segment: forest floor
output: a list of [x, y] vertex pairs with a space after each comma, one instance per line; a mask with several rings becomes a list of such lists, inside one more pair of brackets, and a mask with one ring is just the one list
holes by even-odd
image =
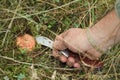
[[0, 0], [0, 80], [53, 80], [119, 80], [120, 78], [120, 45], [116, 45], [110, 50], [105, 53], [101, 58], [101, 59], [104, 63], [104, 65], [102, 71], [98, 71], [97, 73], [94, 73], [90, 71], [78, 70], [69, 67], [53, 57], [52, 56], [52, 50], [45, 47], [37, 44], [35, 48], [32, 52], [28, 53], [25, 52], [19, 49], [16, 45], [16, 37], [19, 37], [18, 36], [26, 33], [31, 35], [35, 37], [36, 35], [40, 35], [48, 37], [53, 40], [54, 40], [55, 36], [71, 28], [84, 28], [89, 27], [93, 25], [109, 12], [111, 10], [114, 8], [115, 0]]

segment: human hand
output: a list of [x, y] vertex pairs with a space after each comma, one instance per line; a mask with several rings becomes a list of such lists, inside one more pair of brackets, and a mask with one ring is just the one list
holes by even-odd
[[[92, 60], [94, 60], [98, 59], [101, 55], [101, 53], [100, 53], [94, 48], [92, 46], [89, 42], [87, 38], [86, 31], [86, 29], [74, 28], [72, 28], [68, 30], [61, 34], [56, 37], [53, 47], [53, 55], [56, 59], [57, 57], [59, 58], [61, 62], [65, 63], [69, 66], [71, 67], [80, 68], [79, 57], [78, 58], [78, 53], [82, 52], [83, 53], [82, 55], [87, 57]], [[72, 51], [74, 53], [70, 53], [73, 54], [68, 57], [68, 58], [63, 55], [60, 55], [59, 52], [61, 50], [65, 50], [63, 49], [68, 49]]]

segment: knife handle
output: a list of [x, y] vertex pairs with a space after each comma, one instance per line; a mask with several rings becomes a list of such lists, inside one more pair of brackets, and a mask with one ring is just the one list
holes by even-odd
[[64, 55], [65, 57], [69, 57], [69, 56], [71, 52], [69, 49], [63, 49], [65, 50], [61, 50], [60, 53]]

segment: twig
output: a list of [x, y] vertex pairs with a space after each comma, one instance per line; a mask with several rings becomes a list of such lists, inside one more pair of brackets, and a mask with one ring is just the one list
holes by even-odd
[[34, 64], [32, 64], [31, 67], [31, 72], [32, 76], [31, 74], [31, 80], [40, 80], [38, 76], [37, 71], [34, 67]]
[[5, 73], [0, 67], [0, 71], [4, 74]]
[[57, 73], [56, 70], [55, 70], [52, 75], [51, 78], [51, 80], [55, 80], [56, 74]]
[[28, 16], [37, 15], [43, 13], [44, 13], [58, 9], [62, 8], [69, 5], [79, 1], [80, 0], [76, 0], [72, 1], [66, 4], [59, 6], [56, 7], [48, 10], [42, 11], [37, 13], [31, 14]]
[[[58, 9], [66, 6], [76, 2], [80, 0], [75, 0], [73, 1], [72, 1], [68, 3], [61, 6], [59, 6], [55, 8], [49, 9], [50, 10], [40, 11], [40, 12], [28, 15], [24, 15], [11, 11], [13, 10], [6, 9], [2, 9], [7, 11], [13, 13], [14, 13], [14, 14], [26, 19], [31, 22], [36, 23], [34, 24], [39, 24], [30, 18], [28, 17], [35, 15], [41, 14], [44, 13]], [[11, 21], [12, 21], [12, 20], [11, 19]]]
[[18, 7], [20, 6], [21, 0], [20, 0], [18, 5], [17, 6], [14, 14], [11, 20], [9, 26], [8, 24], [8, 28], [5, 34], [5, 37], [3, 38], [2, 45], [3, 47], [4, 44], [9, 31], [11, 29], [13, 21], [14, 21], [14, 18], [16, 14]]
[[79, 70], [81, 69], [76, 69], [66, 68], [62, 68], [54, 67], [50, 67], [40, 64], [36, 64], [25, 62], [19, 61], [12, 58], [5, 56], [1, 56], [0, 54], [0, 58], [3, 58], [17, 63], [26, 65], [30, 65], [31, 66], [32, 65], [40, 67], [47, 69], [50, 69], [61, 70], [72, 71]]

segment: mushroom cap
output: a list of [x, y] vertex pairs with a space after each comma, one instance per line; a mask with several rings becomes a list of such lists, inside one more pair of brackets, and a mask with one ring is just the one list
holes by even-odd
[[36, 43], [34, 37], [32, 37], [32, 36], [28, 34], [23, 34], [25, 35], [19, 36], [16, 38], [16, 45], [19, 46], [20, 49], [27, 49], [27, 51], [32, 51], [35, 46]]

